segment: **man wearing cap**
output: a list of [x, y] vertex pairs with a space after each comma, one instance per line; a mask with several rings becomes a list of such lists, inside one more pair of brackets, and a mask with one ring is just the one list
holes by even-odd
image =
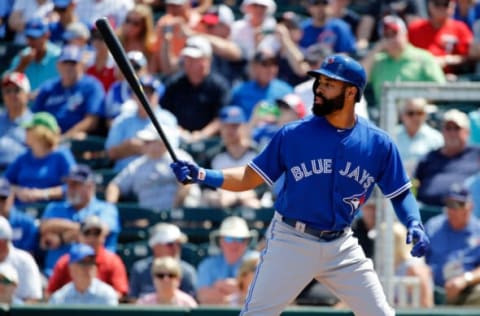
[[26, 75], [22, 73], [14, 72], [4, 74], [2, 80], [1, 93], [3, 101], [4, 110], [0, 111], [0, 171], [5, 169], [13, 160], [27, 149], [26, 144], [26, 130], [20, 125], [31, 120], [32, 114], [29, 108], [29, 102], [30, 84]]
[[80, 47], [72, 45], [63, 46], [62, 53], [58, 59], [57, 67], [60, 75], [55, 79], [41, 85], [39, 92], [32, 107], [33, 112], [46, 111], [55, 116], [61, 129], [61, 133], [64, 137], [79, 138], [94, 132], [98, 126], [105, 97], [105, 93], [101, 84], [96, 78], [89, 75], [84, 75], [84, 52]]
[[62, 46], [64, 42], [64, 38], [63, 37], [68, 25], [74, 22], [78, 21], [78, 17], [75, 12], [76, 4], [77, 0], [53, 0], [54, 10], [58, 16], [58, 20], [49, 23], [50, 37], [50, 41], [58, 45]]
[[0, 216], [0, 264], [11, 264], [16, 270], [18, 277], [18, 285], [15, 291], [15, 296], [25, 302], [38, 302], [42, 297], [42, 283], [39, 268], [31, 254], [23, 250], [17, 248], [12, 244], [13, 236], [13, 231], [6, 217]]
[[[137, 133], [151, 124], [151, 121], [145, 109], [135, 95], [132, 100], [127, 101], [121, 106], [125, 108], [125, 113], [114, 120], [108, 133], [105, 146], [109, 158], [114, 161], [114, 169], [117, 173], [127, 166], [132, 161], [144, 153], [144, 147], [145, 143], [137, 137]], [[159, 98], [158, 89], [161, 85], [160, 81], [151, 75], [142, 75], [139, 79], [154, 114], [161, 125], [171, 127], [173, 130], [178, 129], [177, 118], [169, 111], [162, 108], [159, 103]]]
[[8, 219], [13, 231], [13, 237], [12, 242], [14, 246], [33, 254], [37, 250], [38, 242], [38, 228], [33, 218], [24, 212], [17, 209], [14, 205], [14, 195], [10, 184], [6, 178], [0, 176], [0, 215]]
[[469, 177], [480, 170], [480, 148], [469, 146], [468, 141], [470, 133], [469, 120], [466, 114], [456, 109], [451, 109], [444, 113], [441, 126], [441, 132], [443, 136], [444, 144], [441, 148], [428, 152], [419, 162], [415, 170], [413, 177], [418, 180], [418, 184], [417, 199], [424, 204], [435, 206], [444, 206], [444, 197], [447, 193], [451, 184], [457, 182], [462, 183]]
[[26, 25], [29, 21], [33, 19], [37, 19], [47, 21], [54, 18], [52, 15], [53, 5], [51, 1], [39, 0], [15, 0], [12, 8], [11, 13], [7, 20], [9, 26], [15, 33], [15, 37], [13, 42], [18, 45], [25, 45], [27, 41], [25, 37], [29, 37], [26, 31]]
[[[171, 172], [169, 165], [172, 161], [165, 145], [152, 124], [137, 133], [136, 137], [144, 143], [143, 147], [143, 154], [131, 162], [114, 177], [108, 185], [105, 192], [106, 196], [106, 200], [112, 203], [117, 203], [124, 196], [129, 196], [134, 195], [138, 202], [139, 206], [155, 210], [169, 210], [175, 207], [182, 207], [187, 196], [192, 186], [183, 186], [179, 184], [175, 177]], [[176, 154], [183, 159], [193, 159], [187, 152], [179, 148], [179, 130], [169, 126], [163, 126], [163, 130]]]
[[384, 82], [411, 82], [420, 81], [440, 83], [446, 83], [444, 72], [430, 52], [422, 48], [416, 47], [409, 42], [407, 28], [403, 20], [397, 16], [388, 15], [383, 18], [380, 24], [380, 32], [381, 38], [361, 61], [367, 72], [368, 79], [372, 86], [376, 104], [380, 101], [382, 89]]
[[144, 294], [150, 293], [155, 291], [151, 272], [154, 259], [168, 256], [180, 260], [181, 273], [182, 277], [179, 289], [193, 296], [196, 296], [196, 290], [197, 276], [195, 268], [190, 264], [180, 258], [182, 244], [186, 242], [187, 238], [176, 225], [168, 223], [159, 223], [152, 228], [151, 232], [151, 236], [148, 242], [149, 246], [152, 250], [153, 255], [135, 262], [130, 270], [129, 291], [129, 296], [133, 298], [137, 298]]
[[100, 200], [95, 197], [95, 190], [94, 173], [87, 165], [79, 165], [71, 169], [73, 170], [63, 179], [67, 186], [66, 193], [66, 200], [59, 202], [52, 202], [48, 204], [41, 218], [40, 227], [41, 238], [40, 243], [47, 250], [44, 267], [44, 272], [47, 277], [50, 277], [53, 268], [58, 259], [69, 250], [71, 241], [77, 240], [80, 230], [82, 220], [91, 215], [96, 215], [103, 221], [106, 236], [105, 247], [111, 251], [115, 252], [118, 235], [120, 230], [119, 223], [119, 216], [117, 207], [110, 203]]
[[35, 18], [26, 22], [24, 34], [27, 36], [27, 46], [23, 49], [14, 57], [9, 66], [8, 71], [13, 72], [13, 71], [23, 73], [29, 78], [32, 91], [36, 91], [42, 83], [57, 76], [58, 74], [56, 67], [57, 59], [61, 52], [61, 48], [49, 41], [49, 34], [48, 25], [42, 20]]
[[[221, 169], [239, 166], [245, 164], [258, 154], [259, 151], [256, 145], [250, 138], [249, 127], [247, 120], [243, 111], [240, 107], [233, 105], [229, 105], [221, 109], [219, 114], [221, 143], [206, 154], [210, 157], [210, 167], [217, 169]], [[207, 188], [202, 191], [208, 206], [215, 207], [226, 208], [230, 207], [243, 206], [254, 208], [258, 208], [261, 206], [259, 198], [254, 190], [250, 190], [242, 192], [232, 192], [224, 190], [210, 190]]]
[[249, 245], [254, 236], [254, 231], [250, 231], [245, 220], [237, 216], [231, 216], [224, 219], [221, 224], [219, 230], [212, 233], [212, 239], [217, 242], [220, 249], [220, 253], [215, 255], [211, 255], [201, 261], [198, 267], [198, 283], [197, 298], [200, 304], [229, 304], [230, 296], [238, 290], [238, 285], [236, 277], [243, 260], [251, 255], [256, 255], [256, 251], [250, 250]]
[[194, 142], [208, 138], [217, 134], [219, 130], [218, 114], [221, 107], [225, 106], [229, 97], [229, 86], [225, 79], [220, 75], [212, 71], [211, 67], [212, 55], [212, 48], [210, 42], [201, 35], [188, 37], [185, 48], [180, 52], [183, 59], [183, 69], [172, 76], [166, 84], [165, 93], [160, 101], [162, 107], [172, 112], [178, 120], [178, 123], [182, 130], [181, 136], [186, 143]]
[[435, 285], [444, 289], [447, 303], [458, 305], [480, 305], [479, 297], [480, 269], [480, 220], [472, 212], [472, 202], [469, 190], [461, 182], [451, 182], [449, 189], [443, 197], [446, 211], [430, 219], [425, 226], [426, 231], [431, 240], [431, 248], [426, 257], [426, 263], [431, 267]]
[[[78, 237], [78, 241], [88, 245], [95, 250], [95, 260], [97, 268], [97, 275], [98, 279], [112, 286], [118, 294], [119, 300], [128, 294], [128, 281], [126, 268], [122, 260], [117, 254], [106, 249], [104, 245], [107, 231], [104, 227], [104, 223], [96, 214], [85, 218], [80, 225], [80, 232]], [[72, 280], [68, 266], [70, 257], [68, 253], [59, 258], [54, 267], [53, 273], [48, 281], [47, 293], [51, 294]]]
[[96, 277], [97, 273], [96, 257], [95, 250], [89, 245], [80, 243], [76, 243], [70, 248], [68, 266], [72, 281], [68, 283], [52, 294], [48, 302], [55, 305], [77, 304], [88, 305], [108, 305], [113, 306], [118, 305], [118, 297], [116, 291], [109, 285]]

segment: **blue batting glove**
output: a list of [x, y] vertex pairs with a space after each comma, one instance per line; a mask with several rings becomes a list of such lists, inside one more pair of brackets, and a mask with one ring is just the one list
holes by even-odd
[[174, 162], [170, 164], [170, 166], [179, 182], [186, 183], [198, 182], [198, 176], [199, 170], [200, 168], [195, 164], [187, 161], [183, 161], [179, 160]]
[[413, 247], [411, 251], [412, 256], [417, 257], [421, 257], [425, 255], [429, 248], [430, 242], [428, 237], [424, 230], [423, 226], [420, 222], [416, 221], [412, 221], [408, 226], [407, 231], [407, 238], [406, 243], [409, 244], [413, 242]]

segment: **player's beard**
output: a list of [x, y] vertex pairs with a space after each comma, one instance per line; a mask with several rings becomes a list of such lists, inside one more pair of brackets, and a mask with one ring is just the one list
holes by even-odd
[[315, 93], [315, 97], [318, 97], [322, 99], [322, 103], [317, 103], [314, 101], [312, 108], [312, 113], [317, 116], [325, 116], [332, 113], [343, 109], [345, 100], [345, 92], [346, 88], [344, 86], [341, 93], [338, 96], [328, 99], [323, 95], [319, 93]]

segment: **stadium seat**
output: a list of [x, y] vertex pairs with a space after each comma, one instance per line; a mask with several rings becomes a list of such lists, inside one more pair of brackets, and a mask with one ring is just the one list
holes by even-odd
[[32, 217], [32, 218], [39, 219], [41, 218], [44, 211], [49, 202], [39, 202], [35, 203], [29, 203], [27, 206], [19, 208]]
[[71, 139], [69, 142], [70, 148], [75, 158], [78, 163], [85, 164], [89, 165], [92, 169], [99, 169], [110, 168], [113, 164], [111, 160], [107, 157], [106, 152], [104, 147], [106, 138], [97, 136], [88, 136], [82, 140]]
[[141, 241], [130, 242], [117, 245], [117, 249], [116, 253], [120, 256], [125, 265], [128, 273], [131, 269], [133, 263], [148, 256], [152, 255], [151, 249], [148, 245], [148, 240], [139, 240]]
[[430, 205], [423, 204], [421, 205], [420, 206], [420, 213], [422, 220], [422, 221], [424, 224], [431, 218], [442, 213], [443, 211], [442, 207]]
[[107, 168], [105, 169], [100, 169], [94, 170], [95, 178], [96, 190], [96, 194], [97, 198], [101, 199], [105, 199], [105, 194], [106, 188], [108, 184], [117, 174], [117, 172], [112, 168]]
[[181, 259], [191, 264], [195, 267], [197, 267], [201, 260], [202, 260], [207, 256], [209, 255], [209, 245], [208, 243], [200, 244], [195, 244], [188, 242], [182, 245], [181, 254]]
[[235, 212], [235, 214], [245, 219], [251, 229], [255, 229], [259, 233], [259, 237], [262, 237], [265, 233], [275, 212], [274, 208], [262, 208], [258, 209], [244, 208], [238, 208]]

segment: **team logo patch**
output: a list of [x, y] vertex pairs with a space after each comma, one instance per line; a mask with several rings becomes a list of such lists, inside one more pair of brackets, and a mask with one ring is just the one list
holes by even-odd
[[198, 174], [197, 179], [201, 181], [204, 181], [206, 176], [206, 172], [204, 168], [200, 168]]
[[352, 213], [356, 211], [359, 207], [365, 203], [366, 199], [366, 191], [363, 192], [359, 194], [355, 194], [349, 197], [343, 198], [343, 202], [347, 203], [351, 207], [351, 211]]

